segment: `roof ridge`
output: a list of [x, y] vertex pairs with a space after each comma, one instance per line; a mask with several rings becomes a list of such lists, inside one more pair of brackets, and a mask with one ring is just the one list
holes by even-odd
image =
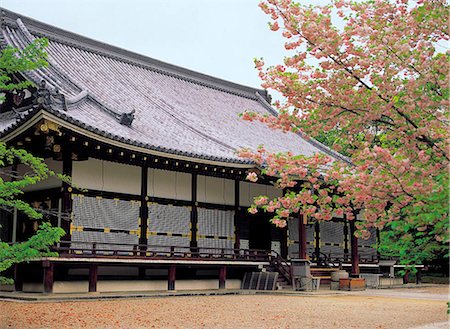
[[158, 73], [167, 75], [196, 84], [240, 96], [245, 98], [256, 99], [255, 92], [266, 93], [264, 90], [243, 85], [191, 70], [153, 58], [122, 48], [100, 41], [77, 34], [14, 12], [1, 7], [3, 23], [16, 28], [17, 24], [16, 19], [20, 18], [31, 30], [34, 34], [63, 43], [94, 53], [134, 65], [140, 66]]
[[[68, 85], [79, 92], [75, 95], [67, 98], [67, 103], [76, 103], [84, 99], [89, 98], [101, 107], [99, 108], [113, 117], [121, 123], [126, 122], [128, 127], [133, 119], [129, 120], [123, 121], [124, 116], [133, 116], [134, 110], [130, 112], [118, 111], [112, 106], [106, 102], [99, 99], [94, 95], [90, 93], [88, 88], [84, 84], [69, 76], [65, 70], [61, 68], [57, 62], [48, 57], [47, 60], [50, 66], [31, 71], [24, 72], [21, 74], [38, 85], [43, 81], [50, 84], [50, 91], [55, 92], [59, 89], [64, 89]], [[11, 34], [6, 42], [17, 48], [22, 49], [31, 43], [35, 38], [29, 31], [20, 18], [16, 18], [18, 29], [15, 34]]]

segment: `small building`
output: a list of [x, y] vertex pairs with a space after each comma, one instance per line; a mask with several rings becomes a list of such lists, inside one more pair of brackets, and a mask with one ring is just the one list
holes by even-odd
[[[246, 147], [255, 149], [262, 142], [270, 151], [309, 155], [324, 153], [344, 162], [343, 157], [317, 142], [294, 134], [273, 130], [258, 122], [250, 123], [239, 118], [239, 113], [248, 110], [269, 115], [277, 115], [270, 105], [270, 98], [266, 91], [236, 84], [169, 64], [87, 38], [6, 10], [3, 14], [0, 42], [2, 48], [8, 45], [22, 49], [35, 38], [48, 38], [48, 67], [13, 77], [18, 81], [24, 79], [34, 82], [35, 87], [6, 94], [6, 101], [0, 105], [0, 138], [9, 145], [25, 149], [43, 158], [52, 170], [72, 177], [73, 187], [53, 178], [30, 187], [25, 192], [24, 199], [45, 210], [49, 221], [67, 230], [62, 242], [55, 247], [61, 256], [16, 266], [16, 290], [52, 292], [226, 288], [239, 288], [245, 273], [270, 268], [274, 259], [298, 258], [300, 253], [316, 261], [323, 255], [331, 262], [350, 264], [352, 239], [348, 222], [337, 218], [330, 222], [310, 223], [292, 219], [287, 229], [278, 229], [269, 223], [270, 214], [251, 215], [247, 211], [255, 196], [264, 195], [274, 198], [282, 195], [270, 179], [262, 178], [257, 184], [244, 180], [249, 172], [258, 170], [254, 164], [237, 156], [236, 151]], [[23, 241], [35, 232], [38, 223], [17, 212], [2, 211], [0, 237], [2, 241]], [[359, 242], [359, 259], [376, 267], [377, 254], [373, 247], [375, 233], [372, 240]], [[24, 174], [27, 168], [19, 164], [14, 170]]]

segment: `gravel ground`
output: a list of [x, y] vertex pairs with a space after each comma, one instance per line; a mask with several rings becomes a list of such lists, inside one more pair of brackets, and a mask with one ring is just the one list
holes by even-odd
[[[243, 295], [180, 297], [65, 302], [0, 302], [0, 328], [93, 328], [97, 329], [106, 328], [288, 328], [375, 328], [380, 329], [411, 328], [427, 326], [423, 328], [447, 328], [447, 302], [439, 298], [430, 298], [430, 295], [448, 296], [447, 287], [435, 288], [387, 290], [384, 294], [378, 290], [376, 294], [369, 290], [366, 295], [361, 293], [345, 295], [321, 296], [251, 295]], [[396, 290], [403, 296], [394, 297]], [[417, 298], [421, 293], [427, 298]]]

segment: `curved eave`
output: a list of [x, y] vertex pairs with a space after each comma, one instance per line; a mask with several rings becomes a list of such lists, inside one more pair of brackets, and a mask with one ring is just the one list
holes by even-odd
[[248, 161], [241, 161], [233, 159], [227, 159], [196, 154], [191, 154], [177, 150], [171, 149], [165, 149], [151, 145], [133, 141], [104, 131], [102, 131], [73, 119], [60, 112], [42, 108], [32, 110], [21, 119], [7, 128], [0, 137], [0, 141], [7, 142], [13, 139], [29, 129], [43, 119], [56, 123], [60, 126], [84, 136], [98, 141], [113, 146], [144, 154], [186, 161], [223, 167], [242, 168], [255, 168], [255, 163]]

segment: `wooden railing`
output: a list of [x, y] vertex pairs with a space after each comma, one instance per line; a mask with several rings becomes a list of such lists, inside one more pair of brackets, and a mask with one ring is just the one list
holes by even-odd
[[53, 251], [59, 252], [60, 256], [71, 257], [76, 257], [80, 256], [89, 257], [124, 258], [161, 259], [176, 259], [229, 260], [264, 261], [270, 262], [272, 256], [271, 253], [265, 250], [249, 249], [222, 248], [158, 245], [123, 244], [117, 243], [101, 243], [78, 241], [62, 241], [53, 247]]
[[292, 281], [292, 267], [290, 263], [279, 255], [276, 251], [271, 251], [271, 255], [270, 262], [273, 268], [274, 267], [277, 271], [277, 272], [287, 280], [287, 282], [291, 283]]
[[[326, 253], [320, 252], [319, 257], [315, 254], [317, 253], [313, 252], [307, 255], [312, 262], [319, 264], [319, 263], [323, 266], [327, 266], [327, 264], [347, 263], [351, 262], [351, 253]], [[359, 259], [360, 263], [365, 264], [369, 264], [376, 263], [380, 260], [377, 255], [370, 254], [367, 252], [359, 251]], [[291, 258], [298, 258], [300, 253], [296, 252], [291, 253]]]

